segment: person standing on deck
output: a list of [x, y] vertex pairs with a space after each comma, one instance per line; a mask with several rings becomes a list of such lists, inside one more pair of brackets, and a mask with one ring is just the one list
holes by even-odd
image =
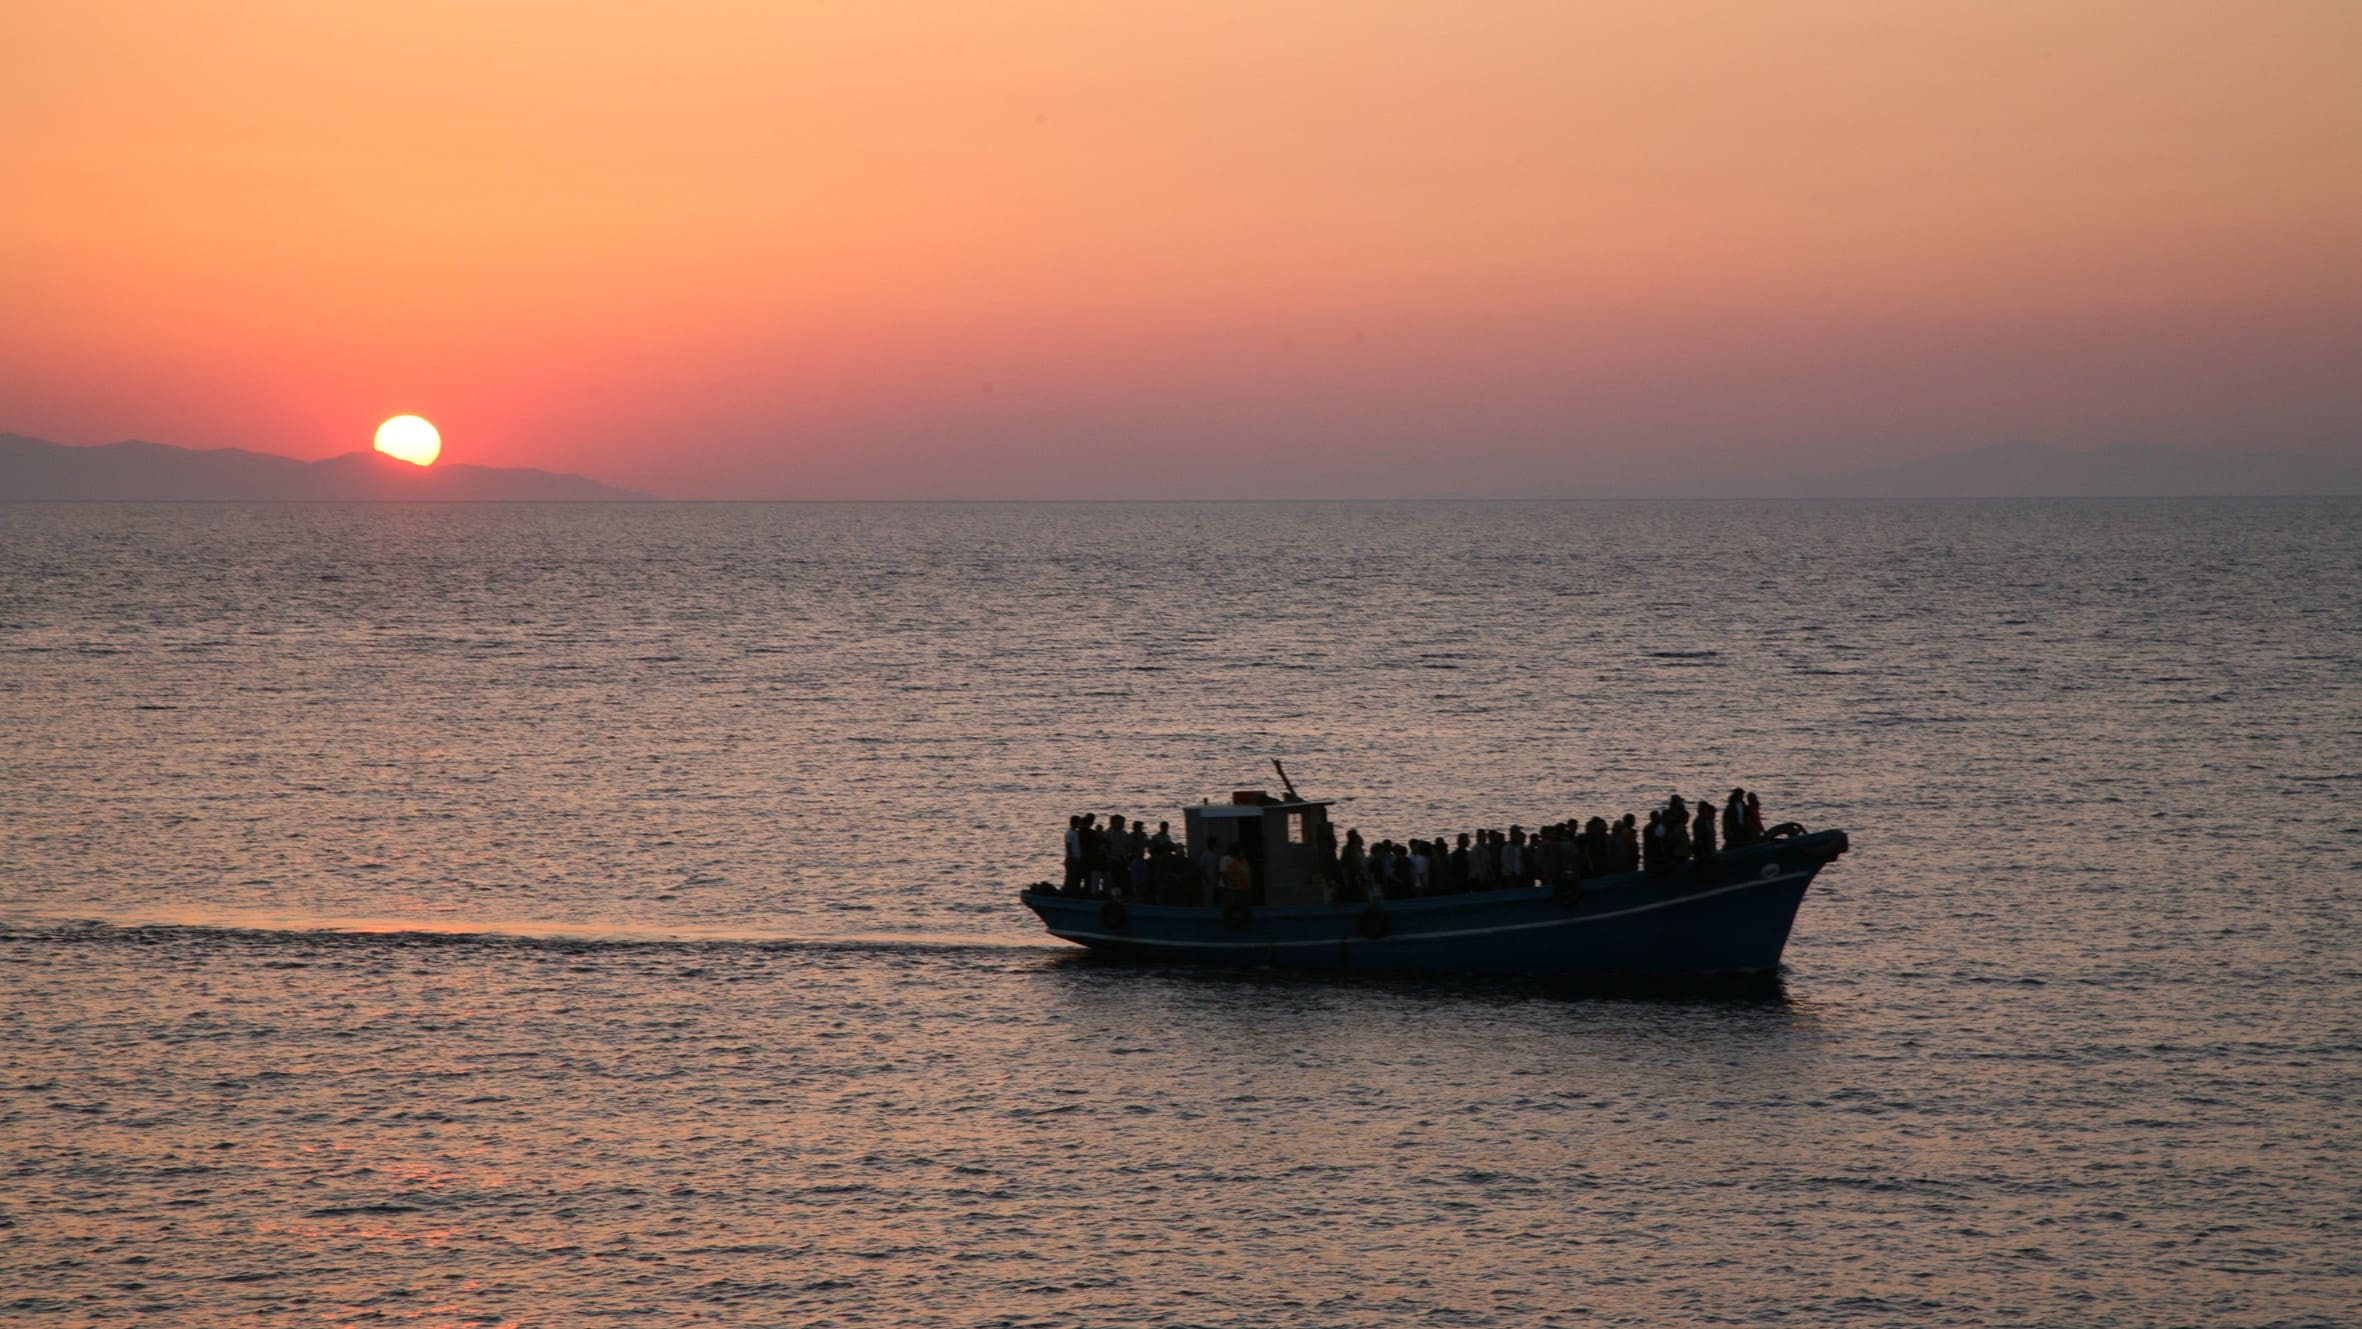
[[1169, 847], [1162, 851], [1152, 852], [1149, 858], [1149, 902], [1161, 905], [1184, 905], [1191, 902], [1182, 897], [1183, 863]]
[[1151, 863], [1145, 843], [1140, 842], [1124, 865], [1125, 884], [1123, 898], [1133, 902], [1154, 902], [1149, 886], [1150, 881]]
[[1080, 830], [1080, 840], [1085, 890], [1090, 893], [1103, 894], [1105, 889], [1103, 863], [1105, 853], [1102, 832], [1096, 825], [1096, 814], [1082, 814]]
[[1748, 843], [1745, 832], [1744, 790], [1734, 786], [1722, 808], [1721, 818], [1722, 840], [1727, 847], [1735, 849]]
[[1083, 879], [1085, 859], [1080, 815], [1070, 815], [1069, 824], [1064, 837], [1065, 860], [1062, 893], [1072, 895], [1080, 888]]
[[1120, 880], [1124, 865], [1129, 859], [1129, 842], [1125, 819], [1121, 814], [1111, 814], [1103, 840], [1100, 866], [1105, 874], [1108, 888], [1112, 888]]
[[1760, 805], [1756, 794], [1750, 790], [1745, 797], [1745, 823], [1746, 833], [1749, 843], [1754, 843], [1764, 839], [1765, 830]]
[[1242, 850], [1234, 847], [1228, 853], [1222, 864], [1221, 873], [1226, 890], [1226, 902], [1244, 906], [1253, 904], [1253, 870], [1251, 862]]
[[1696, 859], [1702, 864], [1711, 859], [1716, 851], [1716, 809], [1710, 798], [1702, 798], [1698, 803], [1692, 829], [1693, 847]]

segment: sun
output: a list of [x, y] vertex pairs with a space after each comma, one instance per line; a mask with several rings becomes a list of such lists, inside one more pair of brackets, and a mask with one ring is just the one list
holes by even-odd
[[387, 420], [377, 428], [374, 443], [375, 450], [422, 467], [434, 463], [441, 450], [441, 441], [437, 429], [423, 418], [413, 415], [400, 415]]

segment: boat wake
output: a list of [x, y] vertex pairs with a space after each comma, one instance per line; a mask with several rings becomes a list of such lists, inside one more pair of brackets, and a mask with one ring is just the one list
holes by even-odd
[[758, 929], [667, 927], [516, 920], [426, 920], [396, 917], [329, 917], [233, 911], [205, 911], [106, 918], [0, 917], [0, 944], [21, 942], [150, 944], [178, 939], [233, 939], [267, 943], [376, 945], [529, 947], [567, 950], [743, 948], [773, 950], [807, 949], [840, 951], [1061, 953], [1065, 949], [1051, 940], [1009, 939], [945, 933], [895, 932], [823, 933]]

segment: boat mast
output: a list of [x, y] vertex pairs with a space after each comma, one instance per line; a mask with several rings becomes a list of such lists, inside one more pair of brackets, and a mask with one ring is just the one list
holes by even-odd
[[1304, 801], [1290, 780], [1280, 760], [1273, 757], [1272, 762], [1292, 802], [1300, 802]]

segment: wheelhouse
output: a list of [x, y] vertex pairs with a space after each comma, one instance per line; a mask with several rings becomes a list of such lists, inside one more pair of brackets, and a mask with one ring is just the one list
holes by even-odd
[[1281, 800], [1261, 790], [1235, 791], [1229, 803], [1206, 803], [1184, 808], [1186, 847], [1191, 862], [1204, 862], [1209, 853], [1217, 860], [1231, 849], [1242, 852], [1252, 865], [1258, 903], [1270, 905], [1316, 905], [1324, 902], [1323, 851], [1331, 836], [1327, 814], [1331, 800]]

